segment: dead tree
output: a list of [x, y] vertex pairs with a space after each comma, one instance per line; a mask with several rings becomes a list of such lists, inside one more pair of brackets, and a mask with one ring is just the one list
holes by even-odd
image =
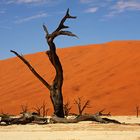
[[136, 115], [138, 119], [139, 116], [139, 106], [136, 106]]
[[46, 105], [45, 100], [42, 105], [42, 115], [43, 117], [47, 116], [47, 114], [49, 110], [49, 108], [47, 108], [47, 103]]
[[91, 102], [88, 100], [84, 103], [82, 103], [82, 97], [78, 97], [78, 99], [74, 100], [74, 104], [76, 104], [78, 109], [78, 113], [80, 113], [77, 115], [82, 115], [83, 111], [87, 108], [90, 108], [89, 103]]
[[70, 111], [72, 107], [71, 107], [69, 102], [66, 102], [63, 106], [64, 114], [67, 118], [70, 113]]
[[21, 115], [23, 113], [27, 113], [29, 109], [28, 110], [28, 105], [21, 105]]
[[101, 123], [111, 123], [122, 124], [118, 121], [113, 119], [103, 118], [101, 117], [97, 114], [87, 114], [83, 115], [80, 115], [76, 117], [73, 119], [60, 118], [56, 116], [52, 117], [51, 120], [53, 123], [76, 123], [82, 121], [93, 121]]
[[[74, 119], [68, 119], [64, 118], [63, 101], [62, 89], [63, 81], [63, 71], [61, 63], [58, 56], [56, 52], [56, 47], [54, 41], [55, 38], [61, 35], [65, 35], [70, 36], [77, 37], [76, 35], [69, 31], [67, 31], [63, 30], [70, 27], [64, 25], [64, 22], [68, 19], [75, 19], [76, 17], [70, 15], [69, 13], [69, 9], [68, 9], [65, 15], [62, 19], [58, 27], [50, 35], [47, 28], [44, 24], [43, 27], [46, 34], [46, 40], [49, 46], [49, 50], [45, 52], [47, 54], [52, 65], [54, 66], [56, 73], [53, 81], [52, 84], [50, 84], [41, 76], [23, 56], [19, 54], [15, 51], [11, 50], [11, 52], [15, 54], [29, 69], [48, 89], [50, 92], [50, 96], [54, 109], [54, 114], [56, 114], [52, 117], [52, 121], [55, 123], [75, 123], [81, 121], [89, 120], [96, 121], [102, 123], [107, 123], [111, 122], [115, 123], [119, 123], [118, 121], [109, 119], [107, 118], [102, 118], [96, 113], [97, 114], [85, 115], [80, 115], [78, 116]], [[29, 123], [35, 121], [39, 123], [42, 121], [45, 123], [47, 122], [47, 119], [43, 117], [37, 116], [33, 114], [28, 113], [24, 113], [22, 117], [18, 118], [13, 118], [9, 117], [7, 118], [3, 117], [2, 120], [12, 124], [19, 123], [17, 124], [25, 123], [23, 124]], [[89, 102], [88, 100], [80, 110], [80, 114], [82, 114], [83, 110], [88, 106]]]
[[63, 71], [61, 63], [58, 56], [56, 52], [56, 47], [54, 41], [54, 39], [60, 35], [64, 35], [76, 37], [76, 35], [69, 31], [67, 31], [63, 30], [70, 27], [64, 25], [64, 22], [68, 19], [75, 19], [76, 17], [70, 15], [69, 13], [69, 9], [68, 9], [65, 15], [62, 19], [59, 25], [50, 35], [47, 28], [44, 24], [43, 27], [46, 34], [46, 40], [49, 46], [49, 50], [45, 52], [47, 54], [52, 65], [54, 66], [56, 73], [55, 77], [52, 83], [53, 84], [49, 84], [43, 77], [39, 75], [36, 71], [31, 65], [23, 56], [19, 54], [15, 51], [11, 50], [12, 54], [13, 53], [25, 63], [23, 64], [26, 64], [32, 73], [48, 88], [50, 92], [50, 96], [54, 109], [54, 114], [59, 117], [64, 117], [63, 104], [62, 86], [63, 84]]
[[99, 114], [97, 115], [102, 116], [111, 116], [111, 112], [105, 113], [104, 114], [105, 109], [103, 109], [97, 113]]
[[36, 113], [40, 116], [41, 116], [42, 106], [38, 106], [38, 105], [32, 109], [35, 110], [35, 114]]
[[49, 108], [47, 108], [47, 104], [44, 100], [42, 104], [43, 105], [38, 106], [40, 105], [38, 105], [32, 109], [36, 111], [34, 113], [38, 114], [38, 115], [43, 117], [47, 116], [47, 114], [49, 110]]

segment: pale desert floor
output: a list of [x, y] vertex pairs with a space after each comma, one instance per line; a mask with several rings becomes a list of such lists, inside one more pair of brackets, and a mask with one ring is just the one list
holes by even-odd
[[101, 124], [90, 122], [82, 122], [74, 124], [57, 124], [39, 125], [20, 125], [4, 126], [0, 126], [0, 140], [140, 140], [140, 125], [136, 124], [134, 123], [138, 123], [140, 124], [140, 118], [136, 118], [135, 116], [115, 116], [117, 117], [112, 117], [110, 118], [116, 119], [122, 122], [130, 123], [129, 125], [105, 124]]

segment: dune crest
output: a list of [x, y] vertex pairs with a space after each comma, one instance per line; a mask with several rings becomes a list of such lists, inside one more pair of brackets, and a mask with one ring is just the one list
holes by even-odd
[[[83, 99], [90, 99], [92, 108], [88, 108], [86, 112], [94, 113], [101, 110], [105, 108], [107, 112], [111, 112], [112, 115], [136, 115], [136, 106], [139, 105], [140, 98], [139, 93], [140, 95], [140, 41], [113, 41], [108, 43], [91, 45], [74, 47], [65, 48], [61, 49], [57, 49], [58, 54], [62, 63], [64, 73], [64, 77], [63, 94], [65, 102], [69, 101], [71, 104], [73, 109], [72, 112], [76, 112], [76, 108], [74, 104], [74, 99], [78, 97], [83, 97]], [[0, 61], [0, 78], [1, 76], [0, 85], [0, 111], [7, 113], [18, 114], [21, 110], [20, 105], [28, 105], [30, 110], [37, 105], [41, 105], [44, 100], [46, 101], [51, 115], [52, 111], [52, 105], [50, 101], [49, 95], [49, 91], [45, 87], [28, 69], [17, 57], [8, 59]], [[55, 72], [48, 59], [44, 52], [39, 52], [39, 53], [27, 55], [25, 56], [38, 72], [50, 83], [53, 79]]]

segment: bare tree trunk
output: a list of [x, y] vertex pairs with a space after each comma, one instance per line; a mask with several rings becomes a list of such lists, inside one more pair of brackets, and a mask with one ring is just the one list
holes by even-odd
[[136, 106], [136, 115], [138, 119], [139, 116], [139, 106]]
[[51, 86], [50, 91], [50, 97], [53, 104], [54, 110], [55, 111], [54, 114], [59, 117], [64, 117], [63, 104], [62, 88], [63, 82], [63, 71], [61, 63], [58, 56], [57, 57], [56, 51], [56, 47], [53, 41], [57, 36], [62, 35], [75, 36], [77, 36], [71, 33], [72, 32], [61, 30], [69, 27], [67, 26], [65, 26], [64, 23], [66, 20], [66, 19], [71, 18], [75, 18], [77, 17], [70, 16], [69, 13], [69, 9], [68, 9], [65, 16], [62, 19], [59, 25], [55, 31], [51, 34], [49, 34], [49, 33], [46, 26], [44, 24], [43, 26], [44, 30], [46, 33], [46, 39], [48, 44], [50, 48], [50, 50], [45, 53], [48, 55], [50, 61], [54, 67], [56, 71], [56, 75]]
[[40, 124], [44, 124], [48, 123], [48, 118], [37, 116], [39, 115], [33, 115], [32, 113], [26, 112], [27, 113], [24, 113], [20, 116], [16, 117], [18, 116], [3, 115], [0, 115], [0, 119], [1, 117], [0, 122], [0, 126], [2, 121], [3, 123], [4, 121], [5, 125], [18, 124], [26, 124], [33, 123]]
[[72, 119], [60, 118], [56, 116], [52, 117], [51, 120], [53, 123], [76, 123], [82, 121], [93, 121], [101, 123], [109, 123], [122, 124], [118, 121], [113, 119], [103, 118], [101, 117], [97, 114], [90, 114], [88, 115], [82, 115], [75, 117], [77, 118]]
[[[58, 116], [59, 117], [64, 117], [63, 106], [63, 99], [62, 92], [63, 76], [63, 72], [61, 64], [59, 59], [55, 51], [55, 49], [49, 51], [48, 50], [46, 54], [48, 55], [51, 62], [53, 66], [54, 66], [56, 71], [56, 75], [51, 86], [50, 87], [50, 96], [54, 109], [54, 114]], [[51, 50], [52, 45], [50, 48]], [[53, 47], [55, 47], [54, 45]]]
[[66, 19], [75, 18], [77, 18], [69, 15], [69, 9], [68, 9], [65, 16], [62, 19], [59, 25], [55, 31], [50, 34], [49, 33], [46, 26], [44, 24], [43, 27], [46, 34], [46, 39], [49, 46], [50, 50], [45, 53], [48, 55], [50, 61], [54, 67], [56, 72], [55, 78], [54, 79], [51, 85], [48, 84], [45, 79], [42, 78], [31, 65], [24, 57], [20, 55], [16, 52], [12, 50], [10, 51], [12, 52], [26, 64], [32, 73], [50, 90], [50, 96], [54, 109], [54, 114], [58, 117], [64, 117], [63, 104], [62, 88], [63, 82], [63, 70], [59, 58], [56, 53], [56, 47], [53, 41], [55, 38], [56, 37], [60, 35], [75, 36], [75, 37], [77, 36], [69, 31], [62, 30], [70, 27], [64, 25], [64, 21], [65, 23]]

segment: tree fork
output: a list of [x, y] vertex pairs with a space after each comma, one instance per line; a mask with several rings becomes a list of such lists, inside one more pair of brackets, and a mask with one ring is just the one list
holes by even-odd
[[31, 65], [24, 57], [20, 55], [15, 51], [11, 50], [11, 52], [15, 54], [19, 59], [23, 61], [23, 62], [38, 79], [50, 90], [50, 96], [53, 106], [54, 110], [54, 114], [58, 117], [64, 118], [63, 103], [62, 87], [63, 83], [63, 71], [61, 63], [58, 56], [57, 56], [55, 43], [53, 42], [56, 37], [60, 35], [65, 35], [74, 37], [78, 37], [76, 35], [69, 31], [67, 31], [63, 30], [70, 27], [64, 25], [64, 22], [68, 19], [74, 19], [77, 17], [69, 15], [69, 9], [68, 9], [65, 15], [60, 22], [60, 23], [56, 29], [50, 35], [47, 28], [44, 24], [43, 27], [46, 34], [46, 40], [49, 46], [49, 50], [45, 53], [47, 54], [52, 65], [54, 66], [56, 73], [55, 77], [51, 85], [46, 82], [46, 80], [41, 77]]

